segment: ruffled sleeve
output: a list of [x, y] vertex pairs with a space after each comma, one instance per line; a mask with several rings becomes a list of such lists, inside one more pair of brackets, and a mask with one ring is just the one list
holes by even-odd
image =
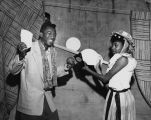
[[107, 70], [106, 69], [106, 73], [112, 68], [115, 63], [122, 55], [123, 54], [118, 53], [116, 54], [110, 59]]

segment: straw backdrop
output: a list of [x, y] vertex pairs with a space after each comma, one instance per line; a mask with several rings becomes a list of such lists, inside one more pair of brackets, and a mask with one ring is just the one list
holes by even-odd
[[9, 116], [10, 111], [12, 110], [15, 105], [17, 101], [18, 91], [18, 83], [13, 83], [14, 79], [19, 79], [19, 77], [17, 77], [9, 76], [8, 67], [9, 61], [13, 58], [16, 53], [16, 46], [20, 41], [20, 32], [22, 28], [31, 31], [34, 35], [33, 40], [38, 38], [38, 32], [43, 21], [43, 7], [42, 0], [1, 0], [0, 3], [0, 52], [0, 67], [1, 65], [0, 69], [0, 120], [2, 120], [7, 119], [5, 118]]
[[139, 89], [145, 100], [150, 107], [151, 107], [151, 13], [149, 12], [139, 12], [133, 11], [131, 15], [131, 28], [132, 34], [135, 40], [135, 59], [136, 57], [138, 64], [135, 73], [136, 73], [136, 77]]

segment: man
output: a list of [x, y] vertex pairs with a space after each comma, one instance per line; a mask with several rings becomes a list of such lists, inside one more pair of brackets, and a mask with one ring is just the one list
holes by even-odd
[[56, 54], [55, 49], [53, 46], [53, 44], [56, 38], [56, 25], [51, 23], [50, 21], [46, 21], [42, 26], [40, 30], [40, 35], [39, 40], [36, 41], [32, 43], [32, 45], [31, 50], [27, 52], [27, 48], [25, 44], [21, 42], [18, 46], [18, 53], [15, 57], [10, 63], [9, 68], [11, 73], [15, 75], [21, 72], [21, 80], [19, 96], [17, 107], [16, 116], [16, 120], [59, 120], [57, 110], [53, 102], [53, 99], [51, 91], [56, 85], [57, 87], [57, 77], [60, 77], [68, 74], [68, 69], [70, 68], [65, 67], [61, 67], [64, 69], [57, 70], [55, 58]]

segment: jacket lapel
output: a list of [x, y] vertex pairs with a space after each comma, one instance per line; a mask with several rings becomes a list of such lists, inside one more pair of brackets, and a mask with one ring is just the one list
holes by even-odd
[[34, 42], [33, 41], [32, 48], [32, 54], [37, 65], [37, 69], [40, 73], [41, 78], [43, 79], [43, 71], [42, 58], [40, 49], [38, 41]]

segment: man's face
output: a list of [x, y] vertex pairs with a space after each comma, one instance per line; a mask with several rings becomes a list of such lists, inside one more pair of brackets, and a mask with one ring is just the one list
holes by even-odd
[[52, 46], [56, 38], [56, 30], [54, 28], [50, 27], [46, 27], [46, 28], [43, 33], [42, 39], [45, 45], [45, 46], [50, 47]]

